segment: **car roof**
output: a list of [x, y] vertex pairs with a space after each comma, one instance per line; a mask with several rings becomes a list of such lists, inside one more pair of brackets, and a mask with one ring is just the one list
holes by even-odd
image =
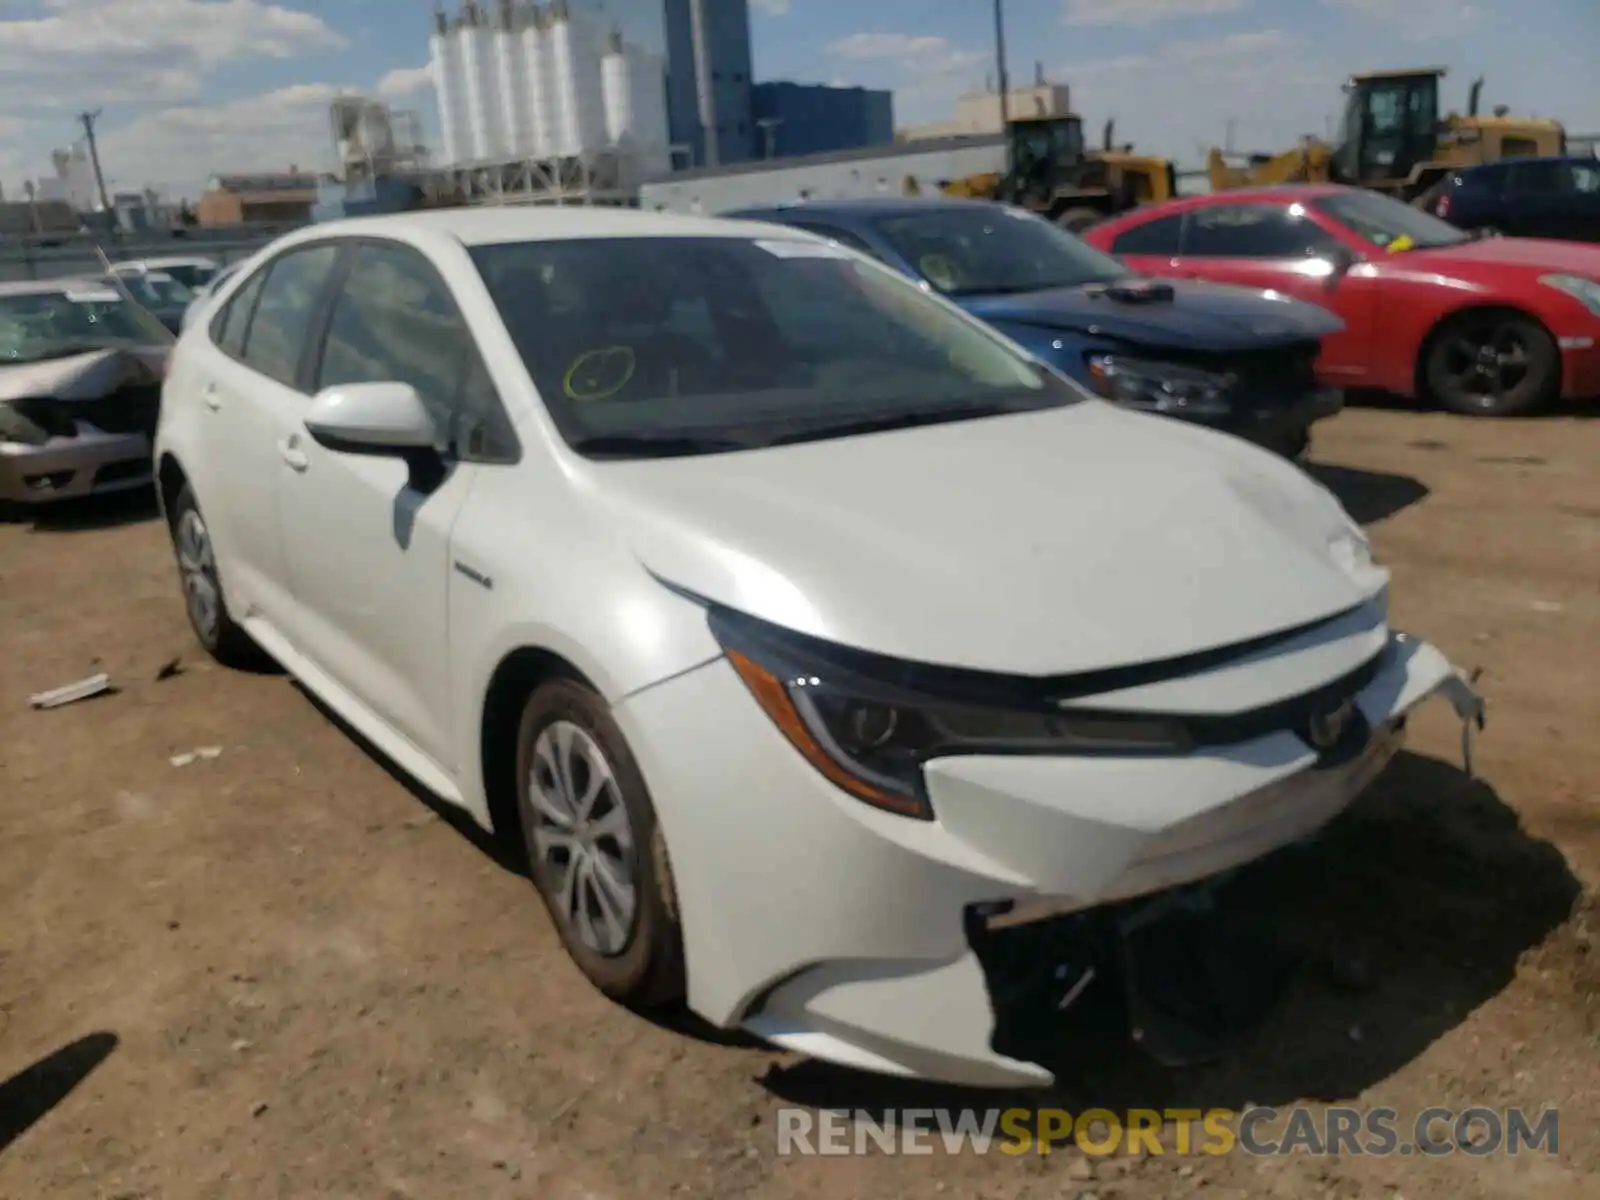
[[935, 197], [906, 197], [823, 200], [817, 201], [805, 200], [792, 203], [732, 210], [723, 215], [730, 218], [751, 219], [790, 216], [800, 219], [808, 215], [820, 217], [841, 217], [868, 219], [943, 209], [952, 210], [994, 207], [993, 201], [939, 196]]
[[1280, 205], [1344, 194], [1366, 194], [1365, 190], [1336, 184], [1285, 184], [1258, 187], [1230, 189], [1201, 195], [1182, 197], [1156, 204], [1145, 204], [1096, 224], [1095, 229], [1132, 228], [1154, 219], [1188, 211], [1227, 204], [1259, 203]]
[[102, 277], [66, 277], [43, 280], [33, 280], [0, 282], [0, 297], [61, 294], [70, 291], [105, 291], [110, 286], [109, 281]]
[[199, 266], [216, 266], [215, 259], [202, 255], [175, 255], [171, 256], [158, 256], [129, 260], [120, 260], [112, 264], [112, 269], [128, 268], [149, 270], [172, 266], [194, 265]]
[[694, 215], [654, 212], [610, 206], [530, 206], [498, 208], [457, 208], [359, 217], [327, 222], [304, 231], [303, 237], [337, 236], [341, 237], [380, 236], [387, 234], [444, 234], [467, 246], [514, 242], [615, 238], [692, 237], [772, 238], [772, 225]]

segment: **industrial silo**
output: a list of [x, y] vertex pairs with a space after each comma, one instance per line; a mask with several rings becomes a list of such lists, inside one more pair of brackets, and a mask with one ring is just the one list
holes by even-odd
[[459, 40], [446, 15], [442, 10], [435, 12], [435, 28], [430, 40], [430, 71], [434, 87], [439, 118], [443, 159], [447, 164], [454, 164], [470, 156], [469, 141], [465, 126], [465, 98], [459, 52]]
[[498, 0], [494, 29], [496, 90], [499, 106], [503, 153], [508, 156], [530, 155], [532, 139], [529, 117], [530, 110], [528, 73], [521, 52], [519, 23], [525, 14], [519, 13], [512, 0]]
[[500, 134], [501, 116], [497, 87], [497, 73], [494, 60], [494, 32], [476, 0], [466, 0], [457, 21], [456, 37], [460, 44], [460, 65], [466, 92], [467, 156], [477, 160], [493, 159], [503, 153]]
[[608, 141], [615, 143], [631, 138], [634, 122], [631, 100], [631, 81], [629, 77], [629, 66], [620, 29], [609, 34], [606, 52], [601, 61], [602, 88]]
[[594, 24], [586, 18], [571, 13], [565, 0], [555, 0], [550, 9], [551, 18], [548, 33], [556, 108], [556, 142], [551, 153], [565, 157], [588, 156], [607, 144], [604, 94], [601, 74], [602, 40]]
[[552, 89], [553, 73], [550, 57], [549, 29], [550, 21], [548, 11], [534, 4], [526, 14], [520, 34], [521, 57], [527, 81], [529, 141], [528, 156], [537, 160], [554, 155], [556, 102]]

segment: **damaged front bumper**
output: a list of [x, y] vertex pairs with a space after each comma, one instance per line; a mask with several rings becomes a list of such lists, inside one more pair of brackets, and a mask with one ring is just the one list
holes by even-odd
[[[1401, 748], [1406, 714], [1436, 693], [1452, 701], [1465, 726], [1482, 724], [1482, 703], [1439, 652], [1428, 644], [1392, 634], [1353, 698], [1359, 732], [1322, 754], [1288, 729], [1179, 757], [961, 757], [932, 761], [924, 768], [936, 821], [910, 821], [863, 805], [834, 788], [796, 754], [753, 702], [729, 664], [722, 659], [625, 699], [614, 711], [645, 774], [666, 836], [684, 937], [691, 1008], [717, 1026], [742, 1028], [782, 1047], [835, 1063], [882, 1073], [977, 1086], [1048, 1085], [1054, 1074], [1010, 1044], [997, 1047], [997, 996], [1008, 984], [988, 951], [1006, 928], [1073, 914], [1095, 914], [1100, 945], [1086, 949], [1078, 963], [1040, 956], [1033, 969], [1054, 979], [1057, 1004], [1074, 1004], [1097, 953], [1127, 954], [1149, 897], [1172, 895], [1313, 834], [1351, 803]], [[1193, 1049], [1193, 1032], [1168, 1021], [1152, 1051], [1174, 1060]], [[1305, 661], [1328, 647], [1307, 645]]]
[[53, 436], [37, 445], [0, 440], [0, 502], [32, 505], [151, 486], [153, 478], [151, 440], [142, 433], [107, 433], [80, 422], [76, 436]]

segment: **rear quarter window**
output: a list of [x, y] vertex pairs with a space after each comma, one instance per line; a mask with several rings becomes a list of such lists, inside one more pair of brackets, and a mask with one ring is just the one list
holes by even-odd
[[1132, 227], [1114, 236], [1110, 248], [1111, 253], [1118, 255], [1135, 255], [1175, 257], [1179, 254], [1183, 221], [1183, 214], [1175, 214], [1149, 221]]

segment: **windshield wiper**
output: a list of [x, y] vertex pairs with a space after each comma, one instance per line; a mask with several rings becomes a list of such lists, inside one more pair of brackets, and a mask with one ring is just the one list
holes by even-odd
[[864, 414], [846, 419], [809, 425], [772, 437], [767, 444], [774, 445], [791, 444], [840, 436], [893, 431], [956, 421], [996, 416], [1035, 410], [1033, 405], [991, 403], [987, 404], [952, 405], [935, 408]]
[[707, 436], [655, 434], [606, 434], [583, 437], [572, 443], [572, 448], [582, 454], [598, 457], [641, 458], [662, 458], [727, 452], [750, 448], [748, 443], [725, 437]]
[[1069, 280], [1008, 284], [955, 289], [945, 294], [954, 299], [1014, 295], [1084, 287], [1096, 284], [1115, 283], [1127, 276], [1100, 276], [1096, 275]]

